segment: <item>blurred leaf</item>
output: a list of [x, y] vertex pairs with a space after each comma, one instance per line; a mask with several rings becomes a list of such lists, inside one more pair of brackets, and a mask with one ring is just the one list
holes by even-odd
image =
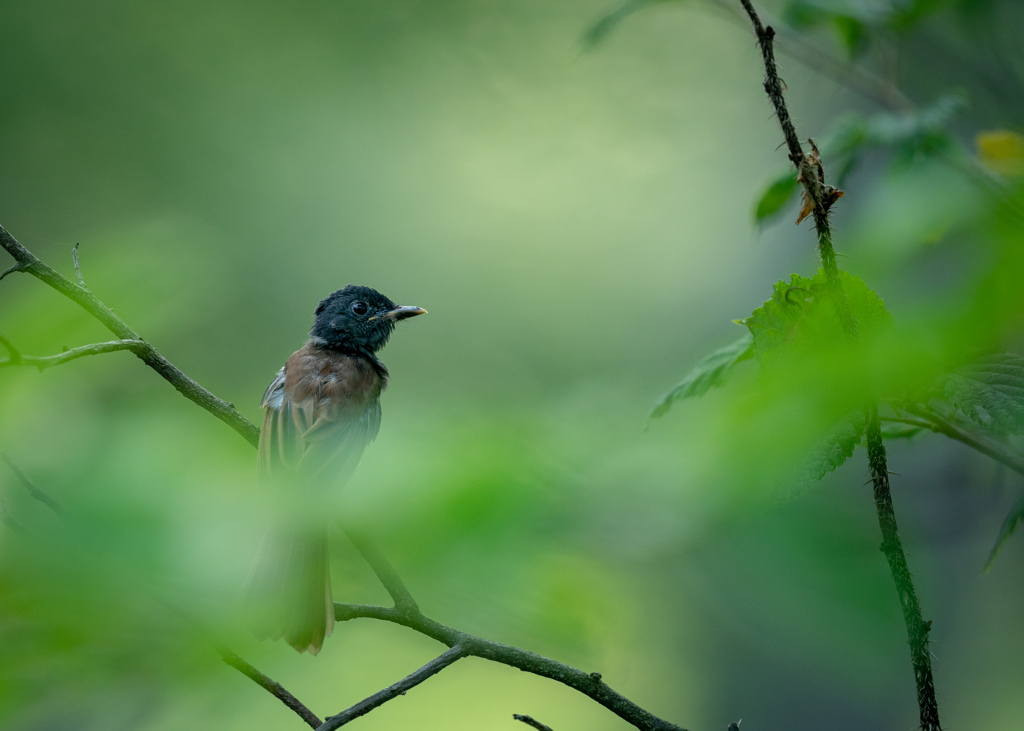
[[761, 223], [779, 213], [793, 196], [798, 186], [796, 169], [791, 169], [771, 182], [759, 198], [754, 213], [754, 219], [756, 223]]
[[852, 456], [865, 431], [866, 422], [863, 412], [857, 411], [839, 422], [826, 434], [814, 449], [805, 466], [804, 476], [808, 482], [819, 481], [827, 474], [839, 468], [846, 460]]
[[868, 46], [868, 30], [865, 24], [859, 20], [850, 16], [836, 15], [832, 23], [838, 34], [848, 57], [854, 59], [863, 54]]
[[1024, 517], [1024, 496], [1017, 501], [1004, 520], [996, 541], [985, 564], [985, 570], [988, 571], [992, 566], [996, 558], [1003, 546], [1013, 533], [1018, 525]]
[[966, 99], [961, 94], [947, 94], [937, 99], [933, 104], [910, 113], [903, 114], [881, 113], [870, 118], [865, 133], [865, 143], [873, 147], [892, 146], [899, 146], [908, 151], [926, 151], [939, 149], [949, 143], [949, 135], [945, 128], [952, 119], [967, 107]]
[[675, 387], [660, 399], [650, 414], [650, 418], [658, 418], [666, 414], [675, 401], [686, 398], [694, 398], [702, 396], [712, 387], [718, 387], [724, 384], [734, 365], [753, 357], [753, 339], [749, 331], [736, 341], [713, 352], [700, 361]]
[[944, 396], [957, 409], [977, 424], [999, 434], [1024, 434], [1024, 358], [1010, 353], [998, 353], [987, 356], [948, 375], [942, 386]]
[[1024, 173], [1024, 136], [1012, 131], [1003, 129], [977, 133], [975, 142], [981, 162], [991, 170], [1005, 176], [1017, 176]]
[[651, 6], [680, 0], [628, 0], [623, 5], [601, 18], [584, 33], [583, 44], [585, 50], [591, 50], [606, 39], [609, 34], [627, 17]]
[[[772, 297], [744, 321], [752, 333], [754, 352], [763, 367], [773, 361], [778, 351], [811, 350], [829, 346], [846, 338], [833, 305], [831, 297], [827, 295], [825, 274], [820, 270], [812, 279], [793, 274], [789, 282], [782, 281], [775, 283]], [[891, 323], [891, 317], [880, 298], [860, 278], [840, 271], [840, 279], [852, 313], [859, 323], [862, 336], [886, 327]]]

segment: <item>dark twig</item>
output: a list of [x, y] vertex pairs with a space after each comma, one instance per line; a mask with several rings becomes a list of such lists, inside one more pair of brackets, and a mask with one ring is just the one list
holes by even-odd
[[[142, 341], [141, 337], [90, 291], [68, 280], [39, 259], [14, 238], [4, 227], [0, 225], [0, 245], [14, 257], [17, 264], [6, 272], [23, 271], [31, 274], [80, 306], [122, 340]], [[174, 366], [151, 345], [133, 351], [140, 359], [176, 388], [184, 396], [226, 423], [254, 446], [258, 443], [258, 428], [235, 409], [233, 405], [220, 399]]]
[[458, 660], [466, 656], [464, 649], [456, 644], [447, 651], [403, 679], [354, 705], [339, 714], [329, 717], [319, 726], [318, 731], [332, 731], [369, 712], [389, 701], [399, 696], [433, 676]]
[[[883, 536], [883, 546], [903, 609], [906, 629], [911, 647], [911, 658], [915, 676], [922, 731], [940, 731], [939, 720], [927, 642], [929, 624], [924, 622], [898, 533], [897, 523], [888, 478], [887, 460], [876, 404], [866, 407], [867, 420], [866, 438], [878, 520]], [[779, 77], [773, 49], [774, 29], [763, 25], [750, 0], [739, 0], [754, 26], [762, 53], [766, 74], [764, 87], [775, 109], [792, 161], [799, 172], [798, 179], [803, 184], [805, 197], [810, 203], [818, 239], [818, 248], [829, 291], [845, 335], [852, 340], [858, 340], [859, 327], [841, 285], [828, 217], [829, 207], [842, 192], [824, 184], [824, 169], [817, 151], [812, 142], [812, 155], [804, 154], [783, 97], [783, 85]]]
[[281, 685], [262, 673], [253, 666], [229, 650], [222, 648], [220, 652], [223, 661], [249, 678], [280, 700], [290, 709], [302, 718], [305, 723], [315, 729], [321, 727], [322, 721], [307, 707]]
[[931, 622], [924, 620], [919, 602], [899, 536], [890, 490], [884, 445], [882, 441], [877, 408], [868, 409], [867, 449], [877, 511], [883, 536], [882, 550], [888, 561], [903, 611], [907, 631], [916, 683], [920, 713], [920, 728], [924, 731], [940, 731], [940, 725], [928, 647]]
[[2, 280], [10, 274], [24, 270], [24, 268], [20, 262], [18, 262], [0, 273], [0, 280]]
[[72, 256], [74, 268], [79, 286], [85, 290], [86, 286], [81, 271], [78, 250], [80, 243], [75, 243], [72, 250]]
[[584, 694], [634, 726], [645, 731], [686, 731], [680, 727], [652, 714], [610, 688], [602, 679], [600, 673], [589, 673], [522, 649], [488, 640], [451, 628], [425, 616], [418, 610], [413, 611], [370, 605], [343, 604], [335, 602], [335, 619], [339, 622], [360, 618], [368, 618], [395, 623], [417, 631], [450, 647], [460, 646], [466, 656], [478, 657], [510, 666], [543, 677], [555, 680]]
[[534, 719], [530, 715], [514, 714], [512, 718], [534, 728], [538, 731], [554, 731], [550, 727]]
[[26, 488], [32, 497], [48, 506], [56, 515], [63, 516], [64, 512], [62, 507], [54, 498], [34, 484], [34, 483], [19, 467], [10, 457], [6, 452], [0, 451], [0, 457], [17, 478]]
[[50, 356], [29, 356], [18, 354], [17, 358], [12, 357], [7, 360], [0, 361], [0, 367], [13, 366], [34, 366], [41, 371], [47, 368], [63, 364], [76, 359], [87, 356], [119, 351], [128, 350], [141, 357], [151, 350], [152, 346], [142, 340], [128, 339], [87, 345], [78, 347]]

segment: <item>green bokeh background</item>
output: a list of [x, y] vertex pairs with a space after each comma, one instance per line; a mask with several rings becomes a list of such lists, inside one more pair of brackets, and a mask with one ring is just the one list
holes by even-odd
[[[668, 5], [635, 15], [593, 52], [583, 52], [582, 33], [610, 7], [581, 1], [1, 3], [0, 221], [32, 251], [69, 276], [76, 241], [88, 287], [180, 368], [258, 422], [260, 395], [289, 353], [302, 344], [317, 300], [348, 282], [367, 284], [431, 314], [402, 325], [382, 356], [392, 372], [381, 432], [337, 506], [388, 553], [429, 617], [601, 673], [610, 685], [653, 712], [692, 729], [722, 729], [742, 716], [744, 729], [907, 729], [917, 716], [900, 610], [883, 560], [863, 453], [821, 484], [793, 494], [762, 477], [747, 435], [721, 414], [743, 411], [719, 391], [645, 428], [649, 408], [701, 355], [741, 334], [733, 323], [769, 297], [774, 280], [817, 269], [812, 232], [785, 221], [759, 230], [751, 221], [752, 201], [787, 161], [761, 85], [763, 69], [750, 32], [702, 4]], [[0, 369], [0, 447], [67, 508], [62, 522], [31, 501], [10, 473], [0, 473], [0, 496], [26, 531], [0, 531], [0, 727], [14, 729], [289, 729], [301, 723], [281, 704], [220, 662], [213, 647], [224, 641], [325, 716], [405, 676], [444, 648], [403, 628], [362, 620], [340, 625], [316, 659], [249, 638], [234, 604], [257, 545], [263, 512], [251, 447], [124, 352], [47, 370]], [[1024, 713], [1022, 548], [1013, 540], [988, 575], [980, 569], [1021, 482], [960, 445], [929, 436], [890, 448], [897, 514], [935, 644], [937, 687], [947, 727], [1011, 728]], [[855, 177], [837, 211], [837, 239], [850, 269], [869, 279], [896, 318], [917, 322], [968, 299], [998, 253], [978, 241], [985, 198], [948, 167], [910, 166], [887, 174], [875, 158]], [[470, 658], [356, 723], [367, 729], [517, 729], [512, 713], [531, 714], [559, 731], [626, 729], [626, 724], [568, 687]], [[95, 321], [31, 277], [14, 275], [0, 283], [0, 331], [28, 355], [110, 339]], [[802, 134], [821, 137], [837, 113], [871, 104], [783, 55], [789, 102]], [[336, 599], [382, 603], [387, 597], [340, 534], [332, 547]], [[979, 91], [958, 135], [1020, 123], [994, 102], [1012, 95]], [[925, 98], [945, 84], [944, 69], [912, 66], [907, 81]], [[958, 27], [958, 17], [938, 17], [936, 34]], [[738, 377], [738, 392], [756, 380], [750, 369]]]

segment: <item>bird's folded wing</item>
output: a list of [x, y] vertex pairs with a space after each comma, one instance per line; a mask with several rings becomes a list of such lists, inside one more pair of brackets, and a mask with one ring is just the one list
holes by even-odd
[[334, 486], [344, 483], [351, 476], [366, 446], [376, 437], [380, 423], [380, 406], [376, 398], [364, 407], [343, 400], [311, 395], [299, 401], [290, 400], [285, 390], [284, 370], [271, 383], [263, 400], [265, 412], [259, 450], [261, 476], [275, 480], [289, 480], [293, 477], [310, 488]]

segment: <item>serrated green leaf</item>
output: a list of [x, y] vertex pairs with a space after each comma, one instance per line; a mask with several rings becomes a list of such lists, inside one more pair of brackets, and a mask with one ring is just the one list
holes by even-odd
[[650, 414], [650, 418], [659, 418], [667, 412], [675, 401], [687, 398], [696, 398], [704, 395], [710, 388], [723, 386], [733, 367], [738, 363], [753, 357], [752, 335], [747, 333], [738, 340], [711, 353], [701, 361], [671, 390], [661, 397]]
[[1021, 497], [1006, 516], [1000, 529], [1000, 532], [987, 560], [985, 567], [986, 572], [990, 569], [1003, 546], [1013, 533], [1021, 521], [1024, 520], [1024, 497]]
[[[781, 281], [774, 285], [772, 297], [744, 321], [753, 336], [754, 353], [763, 369], [772, 367], [781, 360], [790, 361], [779, 354], [795, 357], [827, 348], [846, 339], [823, 273], [821, 269], [812, 279], [793, 274], [789, 282]], [[892, 320], [881, 299], [860, 278], [840, 271], [840, 281], [852, 314], [857, 320], [862, 337], [868, 337], [889, 326]]]
[[827, 474], [836, 470], [852, 456], [865, 431], [866, 421], [863, 412], [857, 411], [837, 423], [820, 441], [815, 447], [804, 468], [804, 479], [809, 482], [819, 481]]
[[1024, 434], [1024, 357], [1008, 353], [998, 353], [986, 356], [946, 376], [942, 385], [943, 395], [954, 407], [975, 423], [997, 434]]
[[798, 186], [796, 170], [790, 170], [772, 181], [760, 196], [754, 211], [754, 218], [756, 223], [761, 223], [777, 214], [793, 198]]

